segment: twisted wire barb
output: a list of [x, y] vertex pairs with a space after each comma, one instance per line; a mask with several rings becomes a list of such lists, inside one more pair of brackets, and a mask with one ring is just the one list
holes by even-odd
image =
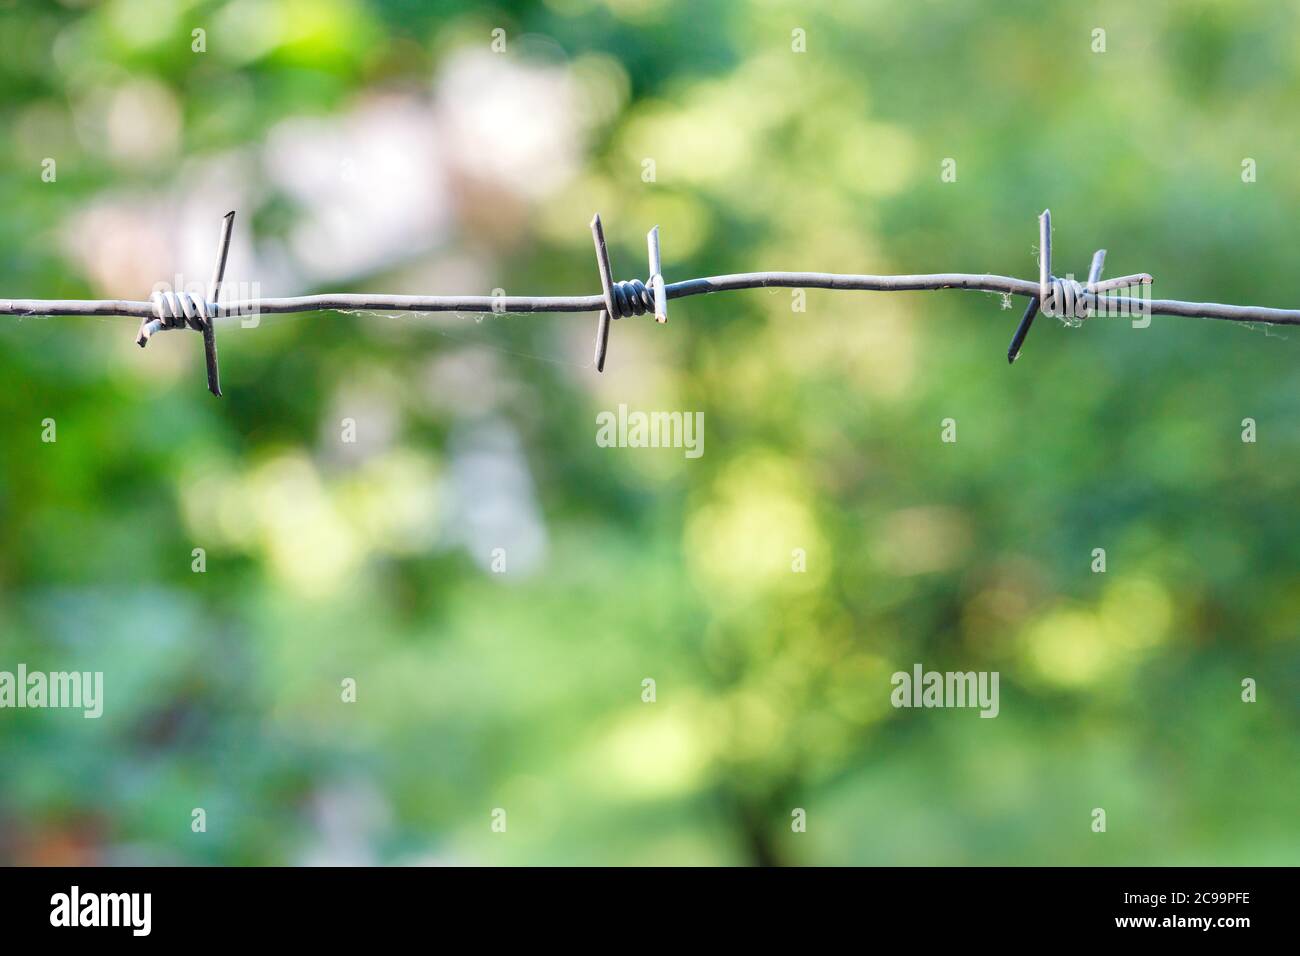
[[0, 299], [0, 315], [35, 316], [118, 316], [142, 319], [136, 342], [143, 348], [156, 332], [187, 327], [202, 333], [209, 390], [220, 398], [215, 338], [215, 318], [332, 310], [541, 313], [598, 311], [595, 357], [596, 371], [603, 371], [612, 321], [652, 313], [658, 323], [667, 323], [667, 300], [718, 292], [758, 288], [794, 288], [885, 292], [957, 289], [1023, 296], [1030, 300], [1007, 351], [1008, 362], [1015, 362], [1038, 311], [1057, 318], [1080, 320], [1100, 315], [1152, 316], [1167, 315], [1266, 324], [1300, 325], [1300, 310], [1154, 299], [1111, 294], [1123, 289], [1148, 287], [1154, 280], [1145, 272], [1102, 281], [1105, 249], [1095, 252], [1085, 283], [1051, 274], [1051, 216], [1047, 209], [1040, 215], [1039, 272], [1037, 281], [990, 274], [949, 273], [883, 276], [803, 272], [756, 272], [696, 278], [667, 284], [662, 274], [658, 226], [647, 234], [649, 279], [615, 281], [599, 215], [594, 216], [591, 225], [602, 291], [593, 295], [559, 296], [420, 296], [371, 294], [322, 294], [293, 297], [244, 299], [221, 303], [220, 296], [235, 213], [229, 213], [223, 221], [215, 271], [206, 298], [183, 292], [156, 292], [149, 301]]
[[1045, 314], [1064, 319], [1073, 318], [1081, 319], [1091, 317], [1100, 301], [1100, 294], [1109, 290], [1137, 285], [1148, 285], [1153, 281], [1148, 274], [1137, 274], [1101, 282], [1101, 275], [1106, 254], [1106, 249], [1096, 250], [1091, 262], [1086, 285], [1082, 285], [1069, 276], [1062, 279], [1051, 274], [1051, 221], [1050, 210], [1044, 210], [1039, 219], [1040, 232], [1039, 285], [1038, 294], [1030, 296], [1026, 310], [1009, 346], [1007, 355], [1009, 364], [1015, 362], [1034, 319], [1041, 307]]

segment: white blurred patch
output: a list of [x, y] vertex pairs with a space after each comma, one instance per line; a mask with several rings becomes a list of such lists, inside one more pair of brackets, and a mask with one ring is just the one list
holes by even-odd
[[384, 795], [371, 781], [356, 778], [319, 789], [311, 797], [310, 814], [316, 829], [315, 839], [301, 852], [298, 865], [313, 866], [372, 866], [379, 862], [376, 846], [393, 824], [393, 809]]
[[490, 417], [456, 427], [450, 438], [448, 530], [452, 543], [462, 545], [480, 568], [491, 570], [494, 549], [505, 549], [506, 579], [534, 572], [547, 554], [547, 534], [536, 498], [531, 474], [516, 430], [504, 419]]
[[499, 353], [480, 347], [466, 347], [436, 354], [427, 364], [422, 377], [421, 390], [426, 407], [439, 413], [457, 416], [485, 416], [497, 410], [519, 391], [509, 369], [500, 361]]
[[[222, 216], [231, 209], [251, 209], [255, 195], [249, 185], [251, 157], [246, 152], [235, 151], [185, 165], [173, 188], [155, 193], [106, 192], [68, 219], [62, 230], [62, 246], [102, 297], [146, 300], [156, 284], [162, 282], [178, 288], [206, 288], [211, 278]], [[265, 284], [274, 274], [252, 249], [249, 216], [237, 217], [225, 278], [226, 299], [252, 293], [271, 294]], [[258, 274], [258, 286], [254, 289], [249, 277]]]
[[437, 147], [437, 137], [430, 108], [417, 98], [387, 97], [366, 102], [341, 118], [294, 118], [282, 122], [271, 131], [263, 154], [267, 173], [273, 183], [297, 202], [301, 216], [291, 229], [289, 245], [298, 261], [315, 281], [342, 279], [404, 262], [447, 235], [452, 212]]
[[144, 166], [159, 163], [177, 155], [180, 147], [182, 122], [180, 106], [169, 88], [152, 79], [138, 79], [124, 84], [111, 94], [106, 115], [107, 144], [110, 155], [123, 166]]
[[[208, 283], [220, 219], [231, 208], [240, 213], [227, 271], [227, 298], [300, 294], [308, 287], [339, 287], [368, 274], [412, 268], [429, 251], [450, 243], [457, 218], [484, 234], [495, 221], [504, 239], [517, 234], [520, 203], [539, 198], [574, 178], [585, 154], [588, 126], [601, 120], [588, 87], [615, 67], [589, 56], [571, 66], [467, 50], [451, 55], [430, 96], [390, 94], [363, 99], [350, 109], [328, 117], [292, 117], [272, 128], [264, 143], [184, 162], [159, 190], [106, 193], [65, 222], [64, 245], [101, 296], [144, 300], [158, 282]], [[134, 79], [89, 96], [74, 114], [77, 136], [123, 165], [160, 167], [174, 163], [182, 144], [183, 116], [173, 91], [157, 81]], [[254, 246], [250, 226], [254, 215], [276, 195], [285, 195], [294, 211], [286, 229]], [[485, 285], [489, 269], [476, 262], [477, 285]], [[24, 129], [51, 124], [35, 113]], [[441, 278], [430, 271], [419, 284], [439, 285]]]
[[90, 281], [96, 293], [111, 298], [146, 299], [156, 283], [167, 277], [175, 246], [175, 227], [159, 226], [159, 216], [165, 211], [153, 199], [123, 195], [108, 195], [97, 200], [71, 218], [64, 232], [64, 246]]
[[585, 151], [586, 132], [580, 108], [580, 90], [567, 68], [527, 63], [484, 50], [465, 50], [452, 56], [435, 82], [435, 110], [441, 133], [440, 144], [446, 161], [459, 175], [507, 189], [519, 196], [535, 199], [545, 195], [575, 176]]
[[[335, 464], [363, 462], [388, 450], [393, 445], [400, 423], [400, 414], [394, 388], [398, 384], [376, 369], [371, 381], [365, 384], [353, 382], [343, 385], [335, 394], [327, 412], [321, 422], [320, 441], [323, 457]], [[351, 427], [345, 430], [344, 421], [351, 421]]]

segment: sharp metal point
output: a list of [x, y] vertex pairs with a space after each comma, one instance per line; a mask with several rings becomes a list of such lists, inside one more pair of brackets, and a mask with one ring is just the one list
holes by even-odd
[[[216, 308], [218, 303], [227, 263], [235, 215], [233, 209], [223, 217], [216, 262], [212, 280], [209, 288], [208, 301]], [[215, 337], [215, 313], [207, 317], [203, 330], [203, 338], [208, 387], [210, 392], [218, 398], [221, 394]]]

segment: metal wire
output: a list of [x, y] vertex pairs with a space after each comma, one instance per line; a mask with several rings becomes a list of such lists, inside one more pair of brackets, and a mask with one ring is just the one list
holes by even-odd
[[661, 272], [658, 226], [647, 235], [649, 279], [614, 281], [599, 214], [590, 223], [603, 292], [592, 295], [560, 296], [413, 296], [370, 294], [328, 294], [219, 301], [234, 212], [224, 218], [217, 263], [207, 301], [185, 293], [158, 293], [149, 301], [0, 299], [0, 315], [35, 316], [123, 316], [143, 320], [137, 341], [143, 347], [156, 332], [189, 327], [204, 333], [209, 389], [220, 396], [216, 362], [214, 318], [334, 310], [513, 313], [599, 312], [594, 365], [601, 372], [607, 355], [610, 326], [614, 320], [653, 313], [658, 322], [666, 322], [668, 300], [711, 293], [760, 288], [792, 288], [886, 292], [955, 289], [1023, 296], [1030, 300], [1008, 350], [1008, 362], [1016, 361], [1037, 311], [1064, 319], [1082, 319], [1097, 315], [1168, 315], [1254, 323], [1300, 325], [1300, 310], [1139, 298], [1108, 293], [1153, 283], [1151, 275], [1143, 273], [1101, 280], [1105, 249], [1094, 254], [1086, 284], [1051, 273], [1051, 211], [1039, 216], [1040, 234], [1039, 279], [1035, 281], [990, 274], [947, 273], [885, 276], [802, 272], [757, 272], [695, 278], [667, 284]]

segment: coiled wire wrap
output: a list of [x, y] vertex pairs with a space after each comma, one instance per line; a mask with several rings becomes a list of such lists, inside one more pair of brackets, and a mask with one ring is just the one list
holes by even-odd
[[653, 292], [646, 283], [638, 279], [613, 282], [612, 296], [616, 311], [613, 318], [620, 318], [644, 315], [654, 311], [654, 301]]
[[1095, 295], [1082, 284], [1071, 278], [1051, 277], [1047, 289], [1047, 294], [1040, 305], [1043, 314], [1057, 318], [1088, 318], [1091, 314]]
[[156, 331], [188, 327], [201, 332], [211, 327], [213, 313], [204, 297], [188, 292], [168, 291], [155, 291], [150, 298], [156, 318], [142, 324], [138, 341], [142, 346]]

